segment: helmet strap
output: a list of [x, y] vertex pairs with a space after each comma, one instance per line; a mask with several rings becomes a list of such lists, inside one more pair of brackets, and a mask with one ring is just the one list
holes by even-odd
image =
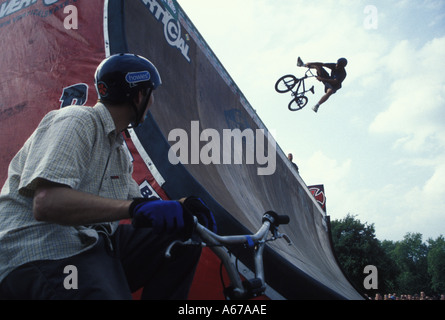
[[[135, 117], [136, 121], [131, 123], [128, 127], [130, 129], [136, 128], [140, 126], [141, 122], [146, 110], [148, 107], [148, 103], [150, 99], [153, 89], [149, 88], [144, 98], [138, 106], [133, 102], [135, 101], [131, 101], [131, 106], [132, 106], [135, 113]], [[140, 114], [139, 110], [141, 109], [143, 108], [142, 112]]]

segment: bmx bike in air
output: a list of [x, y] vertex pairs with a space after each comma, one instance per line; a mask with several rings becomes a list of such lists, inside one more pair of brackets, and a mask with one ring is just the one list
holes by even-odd
[[[307, 99], [306, 93], [311, 92], [314, 94], [314, 86], [307, 90], [306, 89], [305, 80], [312, 77], [317, 77], [312, 72], [309, 67], [302, 78], [298, 78], [293, 75], [286, 75], [282, 77], [276, 82], [275, 86], [275, 90], [279, 93], [284, 93], [291, 92], [292, 97], [293, 97], [288, 106], [289, 111], [296, 111], [300, 110], [306, 106], [308, 102], [308, 97]], [[303, 62], [299, 56], [298, 58], [297, 66], [301, 67], [305, 66]]]
[[[230, 279], [230, 285], [226, 288], [221, 275], [221, 280], [225, 288], [224, 293], [227, 300], [242, 300], [249, 299], [263, 295], [266, 289], [263, 262], [263, 252], [267, 242], [283, 238], [291, 245], [291, 241], [286, 235], [279, 232], [278, 226], [290, 223], [288, 215], [279, 215], [272, 211], [267, 211], [262, 218], [262, 225], [255, 234], [247, 235], [237, 235], [221, 236], [211, 231], [199, 223], [196, 217], [194, 217], [195, 227], [195, 232], [199, 237], [198, 241], [194, 237], [185, 241], [177, 240], [171, 243], [166, 250], [165, 255], [169, 259], [172, 255], [171, 250], [175, 245], [209, 247], [218, 257], [225, 268]], [[237, 261], [231, 253], [229, 248], [232, 246], [239, 246], [254, 249], [254, 255], [255, 277], [244, 281], [243, 282], [237, 267]], [[272, 236], [268, 238], [270, 232]]]

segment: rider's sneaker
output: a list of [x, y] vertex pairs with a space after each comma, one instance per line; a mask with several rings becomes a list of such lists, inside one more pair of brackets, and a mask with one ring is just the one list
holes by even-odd
[[316, 113], [317, 113], [319, 108], [319, 104], [317, 104], [311, 109]]
[[302, 61], [300, 57], [298, 57], [297, 64], [298, 67], [303, 67], [304, 66], [304, 62]]

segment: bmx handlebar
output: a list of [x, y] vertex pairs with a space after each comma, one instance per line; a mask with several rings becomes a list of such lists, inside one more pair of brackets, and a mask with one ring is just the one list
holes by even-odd
[[[201, 242], [191, 239], [184, 241], [177, 240], [170, 244], [165, 253], [166, 258], [171, 258], [171, 249], [177, 244], [187, 246], [195, 246], [208, 247], [218, 256], [225, 267], [231, 281], [231, 285], [225, 291], [226, 297], [233, 299], [243, 299], [256, 296], [263, 294], [266, 289], [265, 284], [263, 262], [263, 255], [264, 247], [267, 241], [273, 241], [279, 238], [284, 238], [290, 246], [292, 243], [286, 235], [278, 232], [278, 226], [288, 224], [290, 220], [288, 215], [279, 215], [272, 211], [267, 211], [262, 218], [262, 225], [255, 234], [221, 236], [211, 231], [199, 223], [197, 218], [194, 216], [195, 226], [195, 231], [201, 239]], [[255, 278], [242, 282], [231, 256], [227, 251], [226, 247], [232, 245], [244, 245], [250, 248], [254, 248]], [[272, 237], [267, 239], [270, 230]]]
[[265, 241], [269, 231], [271, 231], [280, 225], [288, 224], [290, 220], [288, 215], [279, 215], [274, 212], [270, 211], [263, 215], [262, 221], [262, 225], [255, 234], [249, 235], [239, 235], [221, 236], [209, 230], [200, 224], [196, 222], [196, 231], [203, 239], [207, 246], [226, 245], [242, 244], [246, 244], [251, 247], [261, 241]]

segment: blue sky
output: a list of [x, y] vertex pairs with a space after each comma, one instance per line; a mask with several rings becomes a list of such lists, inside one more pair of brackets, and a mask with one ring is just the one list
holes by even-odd
[[[398, 1], [300, 0], [231, 0], [221, 1], [195, 0], [177, 0], [247, 98], [285, 153], [292, 152], [303, 179], [308, 185], [323, 183], [326, 190], [328, 214], [334, 219], [340, 219], [351, 213], [363, 222], [373, 223], [379, 240], [401, 240], [407, 232], [420, 232], [425, 240], [445, 233], [445, 1], [402, 0]], [[309, 95], [309, 106], [299, 112], [289, 112], [287, 106], [291, 95], [276, 93], [273, 86], [281, 75], [292, 73], [301, 76], [305, 70], [295, 67], [298, 55], [305, 61], [335, 62], [339, 57], [348, 57], [347, 77], [341, 90], [315, 113], [310, 109], [323, 94], [323, 86], [314, 79], [315, 95]]]

